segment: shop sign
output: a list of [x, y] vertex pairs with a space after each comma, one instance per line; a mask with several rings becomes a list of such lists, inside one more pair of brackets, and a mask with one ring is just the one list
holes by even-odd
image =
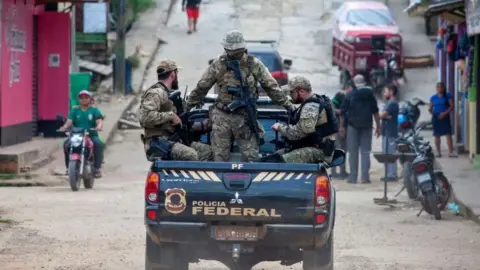
[[469, 36], [480, 34], [480, 0], [465, 0], [466, 19], [467, 25], [467, 32]]
[[19, 54], [25, 53], [27, 46], [27, 39], [26, 32], [18, 28], [17, 21], [20, 17], [19, 18], [18, 12], [15, 6], [12, 6], [8, 12], [7, 17], [5, 21], [6, 26], [5, 29], [6, 41], [6, 45], [10, 55], [9, 71], [9, 84], [10, 88], [14, 83], [20, 82], [20, 63]]

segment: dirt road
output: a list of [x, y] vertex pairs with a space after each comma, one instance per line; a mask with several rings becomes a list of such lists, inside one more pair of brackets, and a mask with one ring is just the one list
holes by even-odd
[[[0, 269], [11, 270], [43, 269], [54, 270], [144, 270], [144, 253], [145, 229], [143, 223], [143, 192], [145, 178], [149, 165], [145, 158], [138, 131], [128, 131], [117, 135], [116, 142], [107, 152], [103, 178], [97, 181], [94, 190], [72, 193], [66, 182], [61, 187], [27, 188], [0, 188], [1, 205], [7, 212], [7, 216], [19, 224], [0, 230]], [[403, 204], [399, 208], [389, 209], [374, 205], [372, 198], [381, 196], [380, 175], [372, 175], [373, 185], [348, 185], [340, 181], [334, 183], [338, 194], [335, 242], [335, 266], [337, 270], [414, 269], [479, 269], [480, 227], [454, 216], [446, 215], [443, 221], [434, 221], [429, 215], [415, 216], [417, 208]], [[268, 33], [281, 39], [281, 52], [294, 60], [292, 75], [301, 74], [311, 77], [314, 87], [330, 94], [336, 91], [337, 73], [326, 66], [325, 39], [328, 28], [319, 16], [319, 6], [310, 0], [287, 0], [278, 6], [278, 1], [241, 1], [215, 0], [204, 5], [198, 33], [190, 36], [185, 35], [185, 18], [183, 13], [173, 14], [169, 28], [163, 34], [168, 44], [162, 47], [158, 60], [166, 58], [175, 59], [183, 69], [180, 73], [180, 83], [193, 86], [209, 59], [221, 53], [219, 42], [226, 31], [238, 27], [247, 33]], [[190, 269], [227, 269], [222, 264], [203, 260], [198, 264], [192, 264]], [[261, 263], [253, 269], [281, 270], [279, 263]], [[149, 75], [148, 83], [155, 81], [155, 72]], [[301, 269], [300, 263], [284, 269]]]
[[[75, 193], [71, 192], [66, 182], [64, 186], [40, 188], [0, 188], [0, 197], [11, 218], [20, 223], [14, 227], [0, 232], [0, 269], [13, 270], [42, 269], [89, 270], [143, 270], [145, 229], [143, 225], [143, 187], [149, 164], [144, 157], [139, 140], [139, 131], [130, 131], [118, 135], [116, 144], [111, 147], [106, 156], [105, 177], [97, 182], [94, 190], [81, 190]], [[480, 248], [480, 227], [456, 217], [448, 215], [441, 221], [434, 221], [429, 215], [415, 216], [417, 209], [407, 206], [392, 210], [374, 205], [371, 198], [381, 196], [381, 186], [378, 182], [368, 186], [358, 184], [353, 186], [336, 181], [338, 203], [335, 239], [335, 261], [337, 270], [373, 269], [478, 269], [480, 259], [477, 255]], [[227, 269], [223, 264], [202, 260], [200, 264], [191, 264], [191, 269]], [[261, 263], [253, 269], [281, 270], [279, 263]], [[302, 269], [298, 264], [284, 269]]]

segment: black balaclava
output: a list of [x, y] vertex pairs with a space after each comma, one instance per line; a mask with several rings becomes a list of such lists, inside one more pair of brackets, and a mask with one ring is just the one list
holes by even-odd
[[227, 55], [228, 60], [241, 60], [243, 56], [246, 52], [246, 51], [243, 47], [242, 49], [232, 50], [226, 50], [225, 48], [225, 51]]

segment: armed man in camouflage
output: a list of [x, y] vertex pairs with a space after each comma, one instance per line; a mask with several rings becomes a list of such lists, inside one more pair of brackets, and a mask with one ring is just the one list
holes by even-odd
[[176, 126], [182, 125], [182, 121], [176, 113], [176, 109], [169, 97], [171, 93], [179, 88], [178, 81], [178, 68], [174, 61], [168, 60], [160, 62], [157, 71], [158, 82], [145, 91], [141, 98], [140, 113], [139, 117], [140, 125], [146, 130], [143, 139], [147, 155], [147, 159], [152, 160], [156, 158], [162, 158], [168, 160], [185, 160], [189, 161], [208, 160], [212, 160], [212, 154], [210, 146], [197, 142], [192, 142], [190, 147], [178, 141], [171, 141], [176, 130]]
[[[261, 61], [246, 52], [246, 44], [242, 33], [238, 31], [234, 30], [227, 33], [222, 42], [225, 52], [212, 62], [202, 76], [196, 87], [191, 93], [187, 102], [189, 108], [200, 106], [211, 87], [217, 84], [219, 88], [219, 92], [212, 118], [212, 132], [211, 136], [212, 146], [215, 161], [228, 161], [230, 157], [230, 150], [232, 142], [232, 138], [237, 142], [244, 161], [253, 161], [259, 159], [259, 146], [260, 142], [257, 139], [263, 128], [257, 126], [260, 132], [254, 132], [251, 127], [252, 122], [248, 120], [248, 114], [246, 109], [240, 109], [233, 111], [229, 109], [229, 105], [237, 101], [238, 97], [232, 94], [229, 90], [241, 87], [248, 87], [252, 95], [258, 97], [257, 83], [259, 83], [274, 103], [285, 107], [292, 111], [293, 105], [284, 94], [279, 87], [276, 81]], [[229, 64], [236, 61], [239, 63], [242, 80], [241, 82], [236, 75], [235, 71], [229, 68]]]
[[284, 161], [288, 163], [317, 163], [321, 161], [331, 162], [335, 148], [335, 136], [338, 131], [338, 122], [333, 110], [332, 104], [328, 97], [319, 95], [312, 93], [311, 83], [308, 79], [302, 76], [295, 76], [283, 89], [289, 91], [293, 103], [298, 104], [302, 104], [293, 113], [291, 124], [281, 123], [277, 123], [272, 126], [273, 130], [278, 131], [280, 135], [286, 138], [292, 150], [286, 154], [284, 150], [279, 151]]

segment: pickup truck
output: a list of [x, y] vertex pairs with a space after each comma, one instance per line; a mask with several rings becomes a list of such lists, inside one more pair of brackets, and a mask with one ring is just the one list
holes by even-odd
[[[328, 168], [342, 164], [345, 157], [343, 150], [337, 149], [332, 163], [300, 164], [249, 162], [241, 162], [239, 154], [233, 142], [231, 162], [196, 162], [156, 160], [152, 162], [145, 186], [145, 214], [146, 238], [145, 269], [152, 270], [168, 269], [173, 270], [187, 270], [190, 262], [194, 263], [200, 259], [220, 261], [231, 269], [242, 270], [251, 269], [254, 265], [263, 261], [279, 261], [286, 266], [302, 261], [304, 270], [333, 269], [334, 228], [336, 205], [336, 192], [329, 179]], [[273, 108], [267, 96], [259, 99], [258, 118], [266, 129], [265, 142], [260, 149], [261, 155], [270, 154], [277, 150], [282, 143], [279, 135], [268, 128], [277, 121], [286, 121], [287, 114], [285, 110]], [[190, 112], [190, 121], [201, 121], [208, 117], [208, 110], [203, 109]], [[205, 99], [205, 103], [214, 102], [216, 95], [210, 95]], [[205, 142], [210, 141], [207, 135], [200, 139]]]

